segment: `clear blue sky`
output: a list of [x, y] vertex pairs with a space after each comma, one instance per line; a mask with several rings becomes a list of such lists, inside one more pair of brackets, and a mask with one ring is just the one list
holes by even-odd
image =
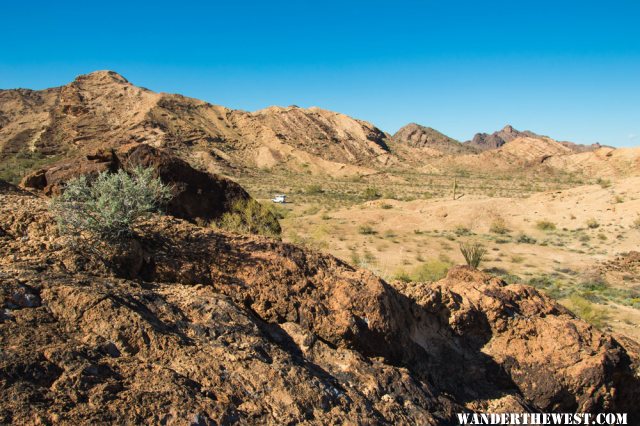
[[223, 1], [183, 2], [93, 1], [4, 2], [2, 6], [3, 23], [0, 29], [0, 88], [28, 87], [37, 89], [65, 84], [77, 75], [100, 69], [114, 69], [136, 84], [158, 91], [175, 92], [235, 108], [254, 110], [270, 105], [320, 106], [367, 120], [390, 133], [409, 122], [418, 122], [465, 141], [478, 131], [493, 131], [509, 123], [520, 129], [530, 129], [559, 139], [624, 146], [640, 145], [640, 0], [579, 1], [545, 0], [477, 1], [377, 1], [305, 1]]

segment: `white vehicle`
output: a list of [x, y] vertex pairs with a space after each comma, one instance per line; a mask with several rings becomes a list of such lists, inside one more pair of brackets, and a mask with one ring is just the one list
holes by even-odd
[[272, 202], [277, 203], [286, 203], [286, 195], [282, 194], [276, 194], [272, 200]]

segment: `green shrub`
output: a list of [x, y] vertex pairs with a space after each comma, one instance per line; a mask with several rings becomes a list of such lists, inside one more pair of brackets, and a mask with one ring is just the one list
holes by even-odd
[[420, 282], [432, 282], [437, 281], [445, 277], [447, 273], [451, 266], [450, 262], [446, 262], [439, 260], [430, 260], [418, 266], [415, 270], [412, 275], [412, 280]]
[[134, 223], [154, 211], [171, 198], [171, 190], [154, 175], [153, 169], [137, 167], [129, 174], [121, 169], [115, 173], [102, 172], [92, 182], [85, 176], [73, 179], [68, 182], [62, 195], [54, 198], [49, 206], [59, 224], [60, 233], [80, 237], [84, 233], [89, 233], [105, 241], [118, 241], [132, 236]]
[[486, 250], [481, 244], [477, 243], [460, 243], [460, 250], [463, 255], [468, 266], [474, 268], [478, 268], [483, 259], [486, 254]]
[[394, 279], [405, 282], [434, 282], [444, 278], [452, 265], [451, 262], [442, 260], [432, 259], [419, 265], [410, 273], [404, 270], [405, 269], [400, 270], [394, 274]]
[[541, 220], [536, 223], [536, 228], [540, 230], [547, 231], [551, 231], [556, 229], [556, 225], [552, 222], [548, 220], [544, 219], [545, 220]]
[[218, 220], [213, 222], [212, 226], [218, 228], [242, 234], [254, 234], [274, 237], [278, 237], [281, 233], [281, 228], [276, 216], [271, 208], [265, 206], [253, 199], [247, 200], [238, 200], [234, 202], [229, 212], [224, 213]]
[[578, 316], [584, 320], [599, 328], [605, 326], [609, 318], [604, 309], [594, 304], [588, 300], [576, 294], [572, 294], [567, 301], [567, 306]]

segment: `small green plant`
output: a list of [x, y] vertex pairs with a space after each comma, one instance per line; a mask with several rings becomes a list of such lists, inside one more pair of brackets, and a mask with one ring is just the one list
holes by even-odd
[[607, 179], [599, 178], [596, 181], [596, 183], [600, 185], [603, 188], [609, 188], [611, 185], [611, 181]]
[[467, 236], [472, 234], [471, 230], [467, 227], [462, 225], [457, 225], [454, 229], [454, 233], [458, 236]]
[[598, 221], [594, 218], [591, 218], [586, 221], [586, 223], [587, 227], [591, 229], [595, 229], [599, 227], [600, 225]]
[[552, 231], [556, 229], [556, 227], [555, 223], [545, 219], [544, 219], [537, 222], [536, 223], [536, 228], [543, 231]]
[[226, 212], [217, 220], [211, 223], [213, 227], [243, 234], [255, 234], [273, 237], [278, 237], [281, 233], [281, 228], [276, 216], [269, 207], [264, 206], [254, 199], [238, 200], [232, 204], [230, 211]]
[[156, 177], [152, 168], [137, 167], [129, 174], [122, 169], [114, 173], [102, 172], [92, 181], [85, 176], [69, 180], [61, 196], [53, 198], [50, 208], [56, 219], [61, 233], [81, 238], [86, 232], [104, 241], [113, 242], [125, 239], [132, 236], [134, 223], [154, 211], [171, 198], [171, 190]]
[[516, 238], [516, 242], [526, 244], [534, 244], [538, 241], [536, 239], [527, 235], [523, 233], [520, 233]]
[[367, 187], [364, 192], [363, 196], [365, 200], [373, 200], [378, 199], [382, 196], [381, 195], [379, 191], [376, 187]]
[[358, 232], [363, 235], [373, 235], [377, 233], [377, 232], [374, 228], [369, 225], [362, 225], [358, 227]]
[[481, 244], [477, 243], [460, 243], [460, 250], [468, 266], [472, 267], [477, 269], [482, 261], [487, 252], [485, 248]]
[[497, 217], [497, 218], [493, 220], [490, 226], [490, 232], [495, 233], [501, 235], [508, 233], [509, 231], [503, 218], [499, 217]]

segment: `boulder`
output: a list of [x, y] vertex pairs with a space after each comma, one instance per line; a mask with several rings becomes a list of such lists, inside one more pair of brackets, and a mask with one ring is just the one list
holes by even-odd
[[23, 188], [42, 191], [46, 195], [53, 196], [62, 192], [66, 183], [73, 178], [81, 176], [95, 176], [104, 171], [116, 172], [119, 168], [130, 172], [136, 166], [153, 167], [161, 180], [172, 187], [173, 197], [167, 206], [167, 214], [194, 222], [199, 221], [208, 222], [219, 217], [230, 209], [234, 202], [251, 199], [249, 194], [239, 185], [228, 179], [194, 169], [188, 163], [165, 151], [143, 144], [136, 143], [122, 146], [116, 149], [101, 150], [77, 159], [64, 161], [33, 172], [23, 178], [21, 184]]

